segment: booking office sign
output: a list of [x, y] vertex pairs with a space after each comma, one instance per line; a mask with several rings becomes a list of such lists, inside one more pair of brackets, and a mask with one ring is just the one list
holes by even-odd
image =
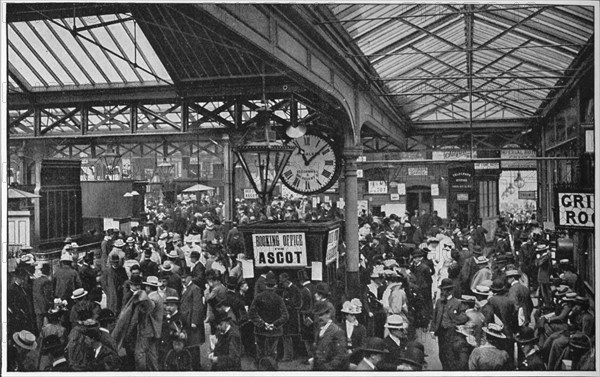
[[252, 238], [254, 253], [255, 264], [256, 268], [265, 267], [305, 267], [307, 263], [306, 240], [305, 233], [300, 232], [296, 233], [263, 233], [253, 234]]
[[570, 189], [572, 190], [561, 188], [556, 189], [557, 200], [556, 203], [556, 210], [555, 225], [558, 227], [585, 230], [593, 230], [595, 222], [595, 203], [594, 192], [575, 188]]

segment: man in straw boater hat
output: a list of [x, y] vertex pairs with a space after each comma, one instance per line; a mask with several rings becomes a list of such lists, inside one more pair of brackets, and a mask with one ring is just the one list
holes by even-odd
[[409, 348], [423, 348], [422, 344], [417, 341], [409, 341], [408, 333], [409, 325], [405, 318], [397, 314], [393, 314], [386, 318], [385, 328], [389, 331], [389, 334], [383, 339], [389, 352], [377, 366], [381, 370], [398, 370], [399, 363], [399, 359], [406, 353]]
[[354, 370], [363, 371], [371, 371], [378, 370], [377, 366], [383, 359], [386, 354], [389, 354], [389, 350], [386, 348], [386, 344], [382, 339], [375, 337], [370, 337], [365, 340], [364, 345], [360, 348], [360, 352], [362, 355], [362, 359], [359, 363]]
[[453, 353], [451, 347], [451, 343], [455, 334], [455, 326], [463, 324], [468, 321], [468, 317], [464, 312], [465, 308], [461, 305], [461, 301], [453, 296], [453, 281], [448, 278], [444, 278], [439, 287], [441, 293], [441, 297], [437, 301], [434, 309], [433, 318], [431, 322], [430, 331], [433, 332], [433, 335], [438, 337], [439, 357], [443, 370], [451, 370]]
[[8, 359], [8, 363], [7, 367], [8, 371], [25, 372], [30, 372], [37, 371], [37, 354], [36, 350], [38, 346], [35, 335], [25, 329], [12, 334], [12, 338], [7, 351]]
[[81, 287], [81, 281], [78, 274], [72, 267], [72, 257], [70, 253], [62, 253], [60, 260], [60, 266], [54, 273], [53, 279], [54, 291], [54, 296], [64, 300], [69, 301], [72, 294], [75, 289]]
[[506, 271], [507, 282], [510, 286], [508, 296], [513, 302], [518, 312], [518, 326], [528, 326], [530, 322], [531, 316], [533, 309], [533, 301], [532, 301], [529, 289], [519, 282], [521, 274], [517, 269], [511, 269]]
[[540, 350], [537, 344], [538, 339], [533, 328], [526, 326], [520, 328], [519, 334], [515, 336], [515, 340], [518, 344], [520, 349], [519, 358], [517, 365], [517, 370], [522, 371], [543, 371], [547, 369], [541, 356]]
[[499, 346], [499, 342], [506, 339], [506, 336], [503, 332], [502, 325], [493, 323], [489, 323], [487, 327], [483, 327], [483, 331], [485, 334], [485, 341], [478, 347], [473, 350], [469, 358], [469, 370], [473, 371], [496, 370], [510, 370], [510, 358], [508, 353]]

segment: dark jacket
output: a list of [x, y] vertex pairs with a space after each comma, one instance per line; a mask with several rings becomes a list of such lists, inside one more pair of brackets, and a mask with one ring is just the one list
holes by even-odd
[[348, 357], [346, 345], [346, 336], [344, 330], [340, 329], [336, 324], [332, 322], [324, 333], [322, 337], [319, 337], [318, 330], [317, 332], [315, 344], [313, 370], [319, 371], [346, 370], [348, 369]]
[[[267, 290], [257, 295], [254, 299], [249, 309], [248, 315], [255, 327], [255, 334], [266, 336], [279, 336], [283, 335], [283, 325], [289, 320], [289, 315], [283, 300], [273, 289], [267, 289]], [[272, 331], [265, 329], [265, 323], [273, 324], [276, 328]]]
[[60, 298], [64, 300], [71, 300], [72, 292], [76, 289], [81, 287], [81, 281], [78, 274], [74, 269], [69, 266], [62, 266], [56, 270], [53, 277], [54, 293], [54, 297]]
[[498, 316], [504, 325], [503, 331], [506, 336], [510, 338], [518, 331], [518, 323], [516, 310], [512, 300], [506, 294], [496, 295], [489, 298], [486, 305], [493, 309], [490, 311], [486, 309], [482, 308], [482, 312], [486, 317], [487, 323], [494, 323], [494, 315]]
[[212, 364], [212, 371], [228, 371], [241, 370], [241, 338], [239, 330], [237, 326], [231, 325], [230, 329], [224, 334], [218, 336], [218, 340], [214, 350], [214, 354], [217, 358], [217, 362]]
[[348, 349], [355, 350], [362, 347], [363, 343], [367, 336], [366, 332], [366, 328], [362, 324], [358, 324], [354, 326], [351, 337], [348, 340], [346, 324], [346, 320], [341, 323], [342, 330], [343, 329], [346, 336]]
[[[461, 306], [461, 301], [454, 297], [452, 297], [445, 303], [440, 299], [437, 300], [434, 310], [433, 318], [431, 324], [430, 330], [437, 336], [439, 330], [444, 329], [452, 329], [457, 325], [463, 324], [467, 322], [468, 318]], [[447, 316], [443, 316], [445, 312]]]
[[[200, 288], [193, 283], [192, 283], [183, 290], [180, 301], [179, 311], [187, 327], [186, 329], [188, 336], [188, 345], [195, 345], [203, 343], [205, 339], [204, 324], [203, 322], [205, 310], [203, 302], [202, 304], [203, 293]], [[195, 324], [196, 328], [192, 329], [190, 325]]]
[[284, 287], [280, 292], [282, 298], [288, 312], [289, 317], [288, 321], [284, 325], [283, 330], [286, 335], [295, 335], [299, 333], [299, 312], [302, 306], [302, 297], [300, 291], [296, 285], [292, 284], [288, 287]]

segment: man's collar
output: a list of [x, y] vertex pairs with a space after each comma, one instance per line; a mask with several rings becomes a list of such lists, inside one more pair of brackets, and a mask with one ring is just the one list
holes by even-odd
[[515, 279], [514, 281], [513, 279], [513, 283], [512, 281], [511, 286], [515, 285], [515, 284], [519, 283], [519, 281]]
[[368, 364], [371, 368], [375, 370], [376, 368], [374, 364], [369, 360], [367, 358], [363, 358], [363, 361]]
[[61, 363], [66, 362], [66, 358], [64, 357], [62, 357], [58, 359], [53, 362], [52, 366], [54, 367]]
[[392, 339], [399, 347], [401, 344], [401, 342], [400, 338], [399, 338], [394, 335], [390, 333], [389, 335], [390, 339]]
[[103, 327], [100, 327], [99, 330], [107, 333], [110, 333], [109, 330]]
[[525, 356], [526, 358], [534, 354], [539, 351], [539, 349], [537, 345], [535, 345]]

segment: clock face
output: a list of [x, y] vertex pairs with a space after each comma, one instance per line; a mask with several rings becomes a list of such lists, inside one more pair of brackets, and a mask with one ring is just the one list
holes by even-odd
[[337, 180], [341, 166], [338, 156], [331, 142], [320, 136], [309, 134], [303, 136], [292, 140], [287, 144], [295, 147], [281, 176], [282, 182], [293, 191], [302, 194], [312, 194], [324, 191], [332, 185]]

